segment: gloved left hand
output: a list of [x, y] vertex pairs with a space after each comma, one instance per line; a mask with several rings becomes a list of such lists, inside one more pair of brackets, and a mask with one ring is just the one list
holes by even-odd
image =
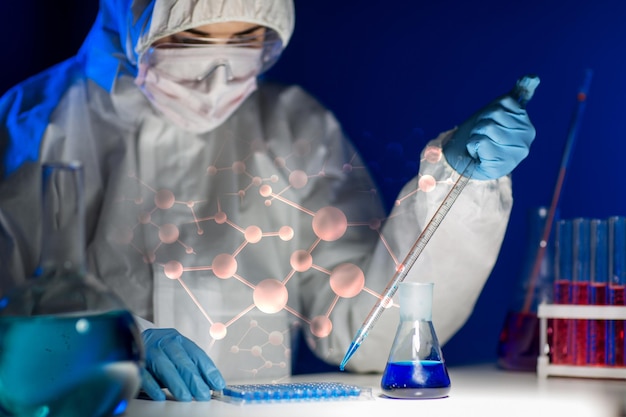
[[509, 95], [505, 95], [494, 101], [473, 115], [460, 126], [448, 142], [443, 145], [443, 152], [447, 161], [457, 172], [462, 173], [472, 157], [478, 163], [471, 178], [482, 180], [495, 179], [507, 175], [528, 155], [530, 146], [535, 137], [536, 131], [530, 120], [526, 111], [518, 102]]
[[174, 329], [168, 328], [146, 329], [142, 334], [146, 357], [146, 364], [142, 372], [142, 388], [153, 400], [165, 400], [165, 395], [161, 390], [161, 386], [167, 388], [178, 401], [205, 400], [211, 399], [211, 390], [222, 390], [225, 386], [225, 382], [221, 374], [207, 354], [197, 345]]

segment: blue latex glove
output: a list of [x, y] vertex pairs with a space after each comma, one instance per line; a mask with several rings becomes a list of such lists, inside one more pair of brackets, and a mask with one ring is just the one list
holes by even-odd
[[142, 334], [145, 351], [146, 361], [145, 367], [142, 371], [142, 390], [154, 400], [162, 401], [166, 399], [165, 395], [161, 388], [168, 388], [177, 401], [190, 401], [194, 399], [201, 401], [211, 400], [211, 390], [222, 390], [225, 386], [225, 382], [221, 374], [207, 354], [197, 345], [174, 329], [147, 329]]
[[521, 107], [519, 103], [509, 95], [505, 95], [491, 103], [473, 115], [460, 126], [449, 141], [443, 147], [443, 152], [448, 162], [457, 172], [461, 173], [473, 157], [478, 163], [471, 178], [482, 180], [495, 179], [507, 175], [528, 155], [530, 146], [535, 137], [535, 129], [531, 122], [525, 109]]

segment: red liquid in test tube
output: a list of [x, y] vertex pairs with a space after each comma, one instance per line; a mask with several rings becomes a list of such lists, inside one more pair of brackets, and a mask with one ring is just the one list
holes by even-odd
[[[573, 272], [571, 304], [578, 305], [588, 305], [590, 301], [590, 295], [589, 293], [591, 269], [590, 219], [582, 218], [577, 218], [572, 220], [572, 256], [573, 264], [572, 268]], [[569, 364], [582, 365], [588, 364], [589, 343], [589, 320], [585, 319], [574, 319], [569, 321], [569, 330], [568, 334], [570, 339], [568, 344], [571, 348], [568, 360]]]
[[[572, 358], [572, 362], [577, 365], [586, 365], [588, 361], [587, 355], [589, 350], [589, 324], [590, 320], [582, 319], [569, 320], [573, 328], [570, 334], [572, 338], [574, 357]], [[589, 282], [574, 282], [572, 285], [572, 304], [581, 305], [589, 305]]]
[[[590, 320], [590, 342], [589, 365], [606, 365], [608, 323], [606, 320]], [[606, 283], [592, 283], [591, 290], [591, 304], [596, 305], [607, 305], [607, 298], [608, 292]]]
[[[626, 217], [618, 216], [613, 216], [608, 219], [609, 261], [609, 283], [608, 287], [609, 291], [608, 298], [609, 304], [617, 306], [625, 306], [624, 293], [626, 285]], [[608, 345], [607, 364], [611, 366], [626, 366], [624, 347], [624, 320], [610, 320], [608, 326]]]
[[[553, 327], [552, 336], [551, 362], [555, 364], [568, 364], [568, 352], [571, 350], [568, 345], [569, 337], [569, 320], [565, 319], [553, 319], [552, 323]], [[566, 279], [556, 279], [554, 286], [554, 304], [570, 304], [571, 294], [570, 296], [571, 282]]]
[[[611, 320], [609, 324], [609, 357], [607, 361], [610, 364], [614, 366], [626, 366], [624, 347], [625, 340], [624, 335], [624, 320]], [[611, 302], [611, 305], [625, 305], [625, 285], [611, 285], [609, 288], [609, 298]]]
[[[565, 220], [558, 220], [556, 227], [556, 266], [553, 299], [553, 304], [571, 304], [571, 283], [573, 268], [572, 253], [572, 222]], [[552, 320], [552, 341], [550, 354], [551, 356], [551, 363], [561, 365], [570, 363], [569, 361], [572, 349], [569, 345], [570, 337], [569, 333], [570, 329], [570, 320], [564, 319], [556, 318]]]
[[[606, 220], [592, 219], [590, 225], [590, 243], [591, 247], [590, 262], [591, 283], [590, 294], [590, 304], [603, 306], [608, 304], [608, 223]], [[608, 322], [605, 320], [589, 320], [589, 345], [588, 364], [593, 365], [602, 366], [606, 365], [607, 361], [608, 345], [607, 347]]]

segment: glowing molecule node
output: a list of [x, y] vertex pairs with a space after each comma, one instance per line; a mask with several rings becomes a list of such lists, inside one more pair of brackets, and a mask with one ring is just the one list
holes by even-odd
[[253, 356], [259, 357], [262, 355], [263, 351], [263, 350], [260, 346], [256, 345], [252, 347], [250, 351]]
[[217, 167], [213, 166], [209, 166], [206, 171], [208, 175], [212, 175], [210, 176], [216, 175], [218, 171]]
[[254, 226], [250, 226], [245, 229], [244, 236], [247, 242], [252, 243], [258, 243], [262, 238], [263, 234], [261, 229], [257, 226], [252, 225]]
[[209, 333], [213, 339], [217, 340], [221, 340], [225, 338], [227, 334], [227, 327], [222, 323], [213, 323], [210, 328]]
[[229, 254], [218, 254], [214, 259], [212, 264], [212, 268], [213, 272], [218, 278], [223, 279], [227, 279], [232, 277], [237, 271], [238, 266], [237, 261], [233, 255]]
[[169, 244], [173, 243], [177, 241], [179, 237], [179, 230], [177, 226], [173, 224], [165, 224], [159, 228], [159, 238], [162, 243]]
[[369, 228], [376, 231], [380, 230], [380, 229], [382, 225], [382, 220], [377, 218], [373, 219], [372, 218], [369, 222]]
[[328, 317], [324, 316], [315, 316], [311, 322], [310, 326], [310, 330], [313, 335], [320, 338], [325, 338], [331, 333], [332, 329], [332, 322]]
[[313, 216], [312, 228], [317, 237], [325, 241], [335, 241], [341, 238], [346, 232], [348, 224], [346, 216], [340, 209], [329, 206], [321, 209]]
[[288, 297], [288, 291], [284, 284], [277, 280], [273, 279], [267, 279], [260, 282], [253, 291], [253, 300], [256, 307], [261, 311], [268, 314], [276, 313], [282, 310], [287, 305]]
[[221, 212], [216, 213], [214, 217], [214, 221], [218, 224], [222, 224], [226, 222], [227, 220], [227, 216], [225, 212], [219, 211]]
[[173, 193], [169, 190], [165, 189], [160, 189], [156, 194], [154, 200], [155, 204], [159, 209], [166, 210], [172, 207], [175, 202], [175, 198]]
[[282, 226], [279, 230], [279, 238], [284, 241], [288, 241], [294, 238], [294, 231], [292, 227], [288, 226]]
[[283, 344], [284, 340], [284, 336], [282, 332], [278, 331], [273, 331], [269, 334], [268, 338], [268, 342], [273, 345], [275, 346], [279, 346]]
[[297, 189], [300, 189], [306, 186], [308, 182], [308, 178], [307, 174], [303, 171], [299, 170], [294, 170], [289, 176], [289, 182], [291, 186]]
[[240, 161], [237, 161], [232, 164], [231, 168], [234, 174], [241, 174], [246, 172], [246, 166], [244, 162]]
[[330, 285], [335, 294], [344, 298], [351, 298], [359, 294], [363, 290], [365, 283], [365, 277], [363, 272], [357, 265], [346, 263], [338, 266], [333, 270], [330, 276]]
[[177, 261], [170, 261], [164, 265], [164, 273], [167, 278], [175, 280], [179, 279], [182, 275], [184, 271], [183, 265]]
[[432, 164], [438, 163], [441, 160], [442, 152], [441, 148], [436, 146], [427, 146], [425, 150], [424, 151], [424, 159], [428, 162]]
[[305, 250], [298, 250], [293, 252], [290, 258], [290, 264], [293, 269], [298, 272], [304, 272], [310, 269], [313, 264], [313, 259], [310, 253]]
[[271, 196], [272, 192], [272, 187], [268, 185], [264, 185], [259, 188], [259, 194], [263, 197], [267, 197]]
[[286, 162], [284, 158], [280, 157], [276, 157], [274, 161], [274, 165], [278, 168], [283, 168], [286, 166]]
[[436, 187], [437, 183], [434, 177], [430, 175], [422, 175], [418, 181], [419, 189], [424, 192], [431, 192]]
[[353, 168], [353, 165], [348, 163], [345, 163], [342, 168], [344, 173], [348, 173], [352, 172]]

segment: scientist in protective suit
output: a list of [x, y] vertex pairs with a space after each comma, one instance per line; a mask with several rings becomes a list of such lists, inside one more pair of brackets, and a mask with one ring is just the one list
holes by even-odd
[[[442, 345], [466, 322], [498, 256], [512, 205], [510, 173], [527, 154], [536, 133], [525, 110], [508, 96], [499, 97], [460, 125], [428, 143], [423, 152], [419, 174], [404, 187], [391, 213], [385, 214], [367, 170], [331, 112], [299, 87], [275, 85], [257, 80], [287, 47], [295, 25], [293, 0], [103, 0], [93, 28], [76, 56], [14, 87], [0, 99], [1, 130], [0, 235], [3, 292], [30, 276], [37, 263], [39, 219], [33, 217], [38, 201], [39, 163], [49, 160], [81, 160], [85, 167], [88, 267], [121, 296], [138, 319], [146, 352], [142, 389], [155, 400], [165, 399], [162, 388], [168, 388], [177, 400], [206, 400], [228, 380], [289, 375], [293, 333], [302, 332], [316, 355], [338, 365], [358, 328], [413, 243], [470, 157], [479, 161], [474, 175], [406, 279], [434, 282], [433, 321]], [[398, 321], [398, 308], [392, 307], [385, 312], [346, 368], [356, 372], [383, 371]]]

